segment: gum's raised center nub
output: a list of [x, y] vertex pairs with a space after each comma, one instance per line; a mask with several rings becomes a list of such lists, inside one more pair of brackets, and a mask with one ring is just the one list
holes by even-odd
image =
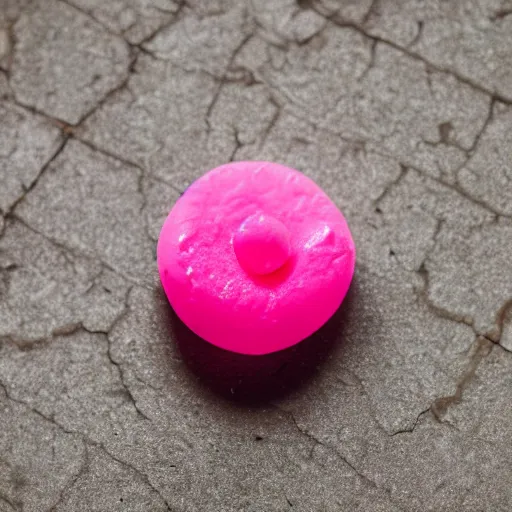
[[264, 275], [274, 272], [283, 266], [290, 256], [290, 233], [284, 224], [275, 218], [265, 214], [256, 214], [249, 217], [244, 221], [235, 235], [233, 241], [234, 250], [240, 266], [249, 274]]

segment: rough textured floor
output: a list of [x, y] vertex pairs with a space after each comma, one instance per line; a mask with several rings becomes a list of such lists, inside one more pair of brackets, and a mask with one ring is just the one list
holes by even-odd
[[[114, 0], [0, 0], [0, 512], [102, 511], [251, 512], [512, 511], [512, 2], [505, 0]], [[160, 289], [155, 264], [155, 245], [162, 221], [181, 191], [206, 170], [229, 160], [270, 159], [299, 169], [316, 180], [347, 215], [358, 249], [358, 266], [352, 289], [342, 309], [322, 331], [292, 350], [262, 358], [229, 355], [195, 338], [175, 320]]]

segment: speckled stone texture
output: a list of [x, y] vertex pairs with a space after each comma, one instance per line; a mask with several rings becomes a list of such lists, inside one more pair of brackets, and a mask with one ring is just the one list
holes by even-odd
[[[0, 512], [164, 511], [183, 512], [510, 512], [512, 508], [512, 73], [512, 3], [508, 0], [281, 0], [0, 0]], [[290, 350], [256, 358], [226, 353], [191, 335], [170, 311], [158, 279], [154, 252], [159, 230], [172, 204], [188, 184], [210, 168], [234, 160], [272, 160], [299, 169], [324, 188], [347, 217], [359, 252], [355, 279], [341, 311], [317, 334]]]

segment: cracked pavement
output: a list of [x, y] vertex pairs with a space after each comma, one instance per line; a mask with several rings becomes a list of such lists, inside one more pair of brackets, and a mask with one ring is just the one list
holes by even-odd
[[[281, 0], [0, 0], [0, 512], [154, 511], [196, 512], [277, 512], [512, 511], [512, 2], [505, 0]], [[196, 338], [174, 318], [159, 284], [154, 251], [162, 222], [181, 192], [205, 171], [228, 160], [275, 160], [296, 168], [317, 181], [345, 213], [359, 251], [352, 289], [338, 314], [314, 336], [286, 352], [255, 358], [226, 353]]]

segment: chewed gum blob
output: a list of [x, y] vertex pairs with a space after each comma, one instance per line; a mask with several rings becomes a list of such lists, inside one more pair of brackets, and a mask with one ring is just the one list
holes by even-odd
[[290, 347], [312, 334], [326, 322], [340, 306], [352, 280], [355, 262], [355, 247], [345, 218], [327, 195], [311, 180], [299, 172], [281, 165], [267, 162], [235, 162], [213, 169], [193, 183], [175, 205], [166, 219], [159, 238], [157, 254], [159, 272], [164, 289], [171, 305], [182, 321], [195, 333], [210, 343], [231, 351], [253, 355], [269, 353]]

